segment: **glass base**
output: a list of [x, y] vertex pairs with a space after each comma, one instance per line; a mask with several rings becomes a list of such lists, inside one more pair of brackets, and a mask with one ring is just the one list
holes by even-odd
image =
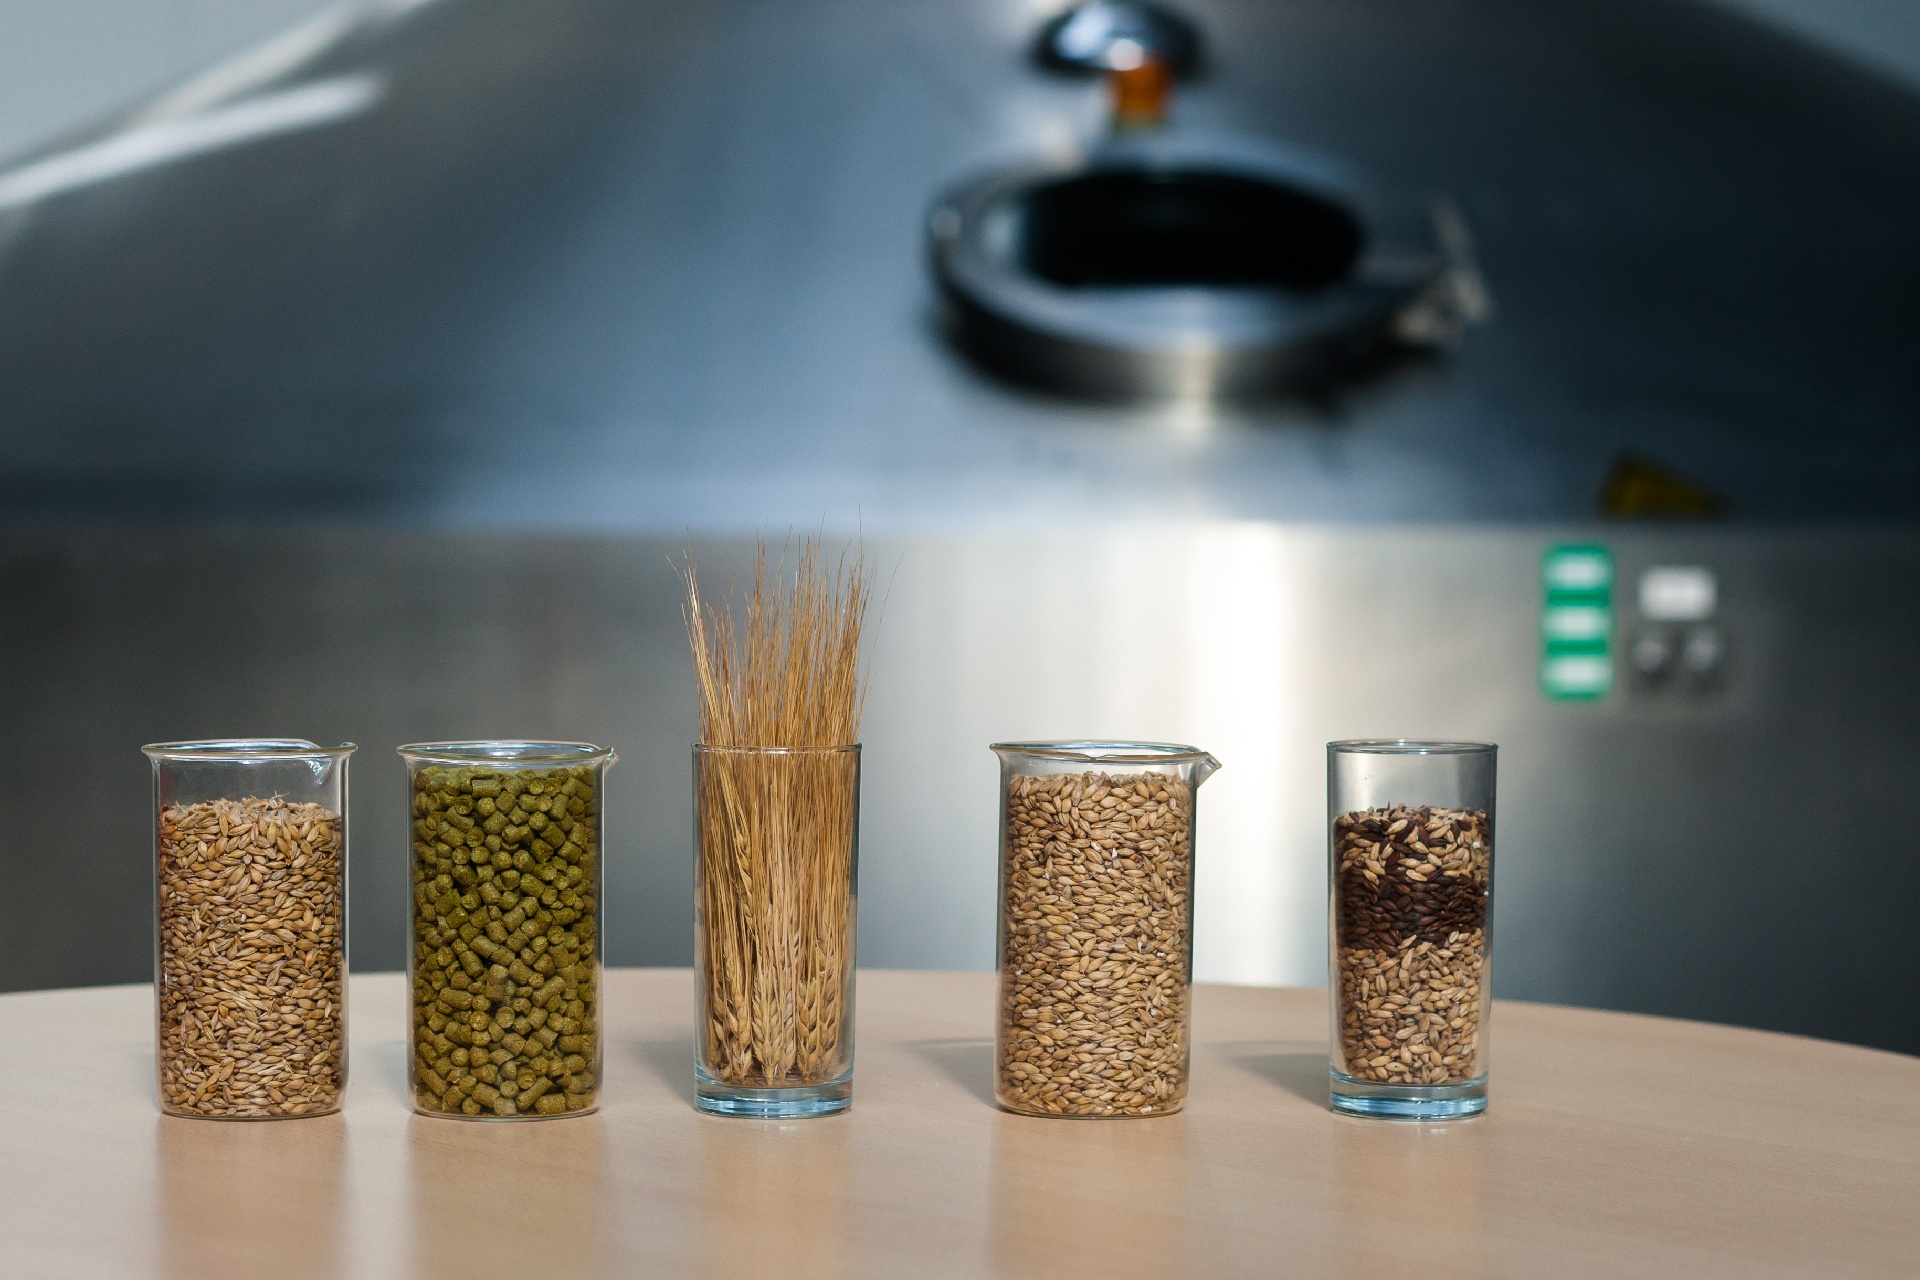
[[1183, 1110], [1183, 1100], [1173, 1100], [1153, 1110], [1124, 1111], [1103, 1113], [1085, 1112], [1054, 1112], [1024, 1107], [996, 1098], [998, 1105], [1009, 1114], [1056, 1120], [1089, 1120], [1094, 1121], [1152, 1119], [1178, 1114]]
[[705, 1113], [728, 1116], [773, 1119], [806, 1118], [833, 1114], [847, 1110], [851, 1104], [851, 1070], [836, 1080], [819, 1084], [771, 1088], [757, 1088], [734, 1085], [717, 1080], [696, 1062], [696, 1106]]
[[449, 1120], [472, 1123], [495, 1123], [506, 1124], [563, 1120], [595, 1114], [598, 1110], [597, 1102], [581, 1109], [549, 1113], [527, 1112], [506, 1116], [488, 1112], [471, 1115], [415, 1105], [412, 1109], [413, 1114], [437, 1120]]
[[1473, 1080], [1453, 1085], [1388, 1085], [1360, 1080], [1330, 1067], [1330, 1101], [1334, 1110], [1345, 1113], [1380, 1118], [1426, 1121], [1466, 1118], [1483, 1112], [1487, 1106], [1487, 1077], [1483, 1075]]
[[337, 1102], [329, 1106], [303, 1112], [264, 1115], [246, 1114], [220, 1114], [195, 1112], [177, 1109], [163, 1104], [161, 1108], [163, 1114], [170, 1117], [194, 1120], [209, 1120], [223, 1122], [269, 1122], [315, 1118], [337, 1114], [342, 1106]]

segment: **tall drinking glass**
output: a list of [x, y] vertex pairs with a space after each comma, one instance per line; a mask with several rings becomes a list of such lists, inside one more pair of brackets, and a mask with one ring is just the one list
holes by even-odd
[[715, 1114], [783, 1118], [832, 1114], [852, 1104], [854, 981], [860, 747], [726, 747], [703, 745], [694, 747], [695, 834], [696, 1098], [698, 1108]]
[[1331, 1098], [1334, 1109], [1364, 1115], [1433, 1120], [1473, 1115], [1487, 1107], [1490, 994], [1490, 937], [1497, 746], [1483, 743], [1400, 740], [1355, 740], [1329, 743]]

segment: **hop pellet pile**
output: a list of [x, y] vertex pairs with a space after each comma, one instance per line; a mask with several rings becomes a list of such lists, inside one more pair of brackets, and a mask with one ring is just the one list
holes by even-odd
[[598, 977], [595, 947], [599, 820], [596, 769], [505, 770], [428, 767], [414, 777], [413, 1080], [414, 1104], [422, 1110], [469, 1116], [553, 1115], [588, 1110], [596, 1103], [600, 1053], [597, 1031]]
[[1192, 789], [1179, 779], [1152, 773], [1114, 775], [1090, 772], [1078, 775], [1016, 776], [1008, 784], [997, 1086], [998, 1099], [1010, 1109], [1039, 1114], [1094, 1116], [1163, 1114], [1180, 1108], [1187, 1084]]
[[251, 798], [169, 806], [160, 813], [158, 845], [158, 977], [160, 1090], [167, 1111], [213, 1117], [266, 1117], [321, 1114], [338, 1108], [344, 1079], [344, 1017], [345, 939], [340, 815], [319, 805]]
[[1475, 810], [1398, 806], [1343, 814], [1333, 825], [1341, 1055], [1346, 1073], [1359, 1079], [1387, 1084], [1440, 1085], [1465, 1082], [1481, 1074], [1480, 1052], [1491, 841], [1487, 813]]

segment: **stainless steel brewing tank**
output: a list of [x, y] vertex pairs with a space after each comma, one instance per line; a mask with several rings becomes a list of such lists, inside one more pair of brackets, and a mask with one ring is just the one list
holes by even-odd
[[[1025, 0], [556, 0], [385, 4], [265, 81], [230, 74], [40, 157], [40, 199], [0, 204], [0, 491], [14, 515], [325, 516], [582, 528], [1156, 516], [1338, 521], [1583, 519], [1611, 457], [1639, 450], [1718, 489], [1749, 519], [1910, 517], [1920, 508], [1920, 449], [1913, 440], [1920, 110], [1911, 96], [1685, 0], [1481, 0], [1437, 8], [1410, 0], [1200, 0], [1189, 7], [1211, 50], [1204, 74], [1182, 86], [1170, 133], [1251, 138], [1326, 156], [1392, 190], [1451, 199], [1469, 229], [1497, 311], [1455, 354], [1311, 400], [1228, 408], [1191, 401], [1119, 412], [1022, 394], [980, 374], [949, 347], [923, 257], [923, 222], [938, 194], [971, 174], [1081, 154], [1104, 136], [1100, 84], [1047, 72], [1028, 51], [1049, 6]], [[481, 442], [537, 447], [543, 483], [528, 483]]]
[[[1920, 109], [1908, 95], [1722, 15], [1675, 0], [1194, 2], [1208, 54], [1171, 127], [1298, 146], [1459, 208], [1496, 309], [1456, 350], [1301, 397], [1227, 405], [1196, 397], [1115, 409], [1009, 387], [954, 350], [922, 255], [925, 215], [968, 174], [1080, 156], [1104, 129], [1098, 84], [1050, 74], [1029, 53], [1048, 6], [984, 0], [445, 1], [382, 5], [0, 169], [0, 482], [6, 766], [67, 821], [0, 838], [16, 897], [0, 935], [8, 984], [138, 979], [146, 878], [137, 742], [253, 731], [383, 742], [528, 733], [612, 742], [633, 766], [610, 839], [611, 960], [679, 964], [687, 958], [685, 765], [692, 706], [668, 552], [735, 564], [753, 530], [862, 525], [896, 570], [871, 723], [861, 922], [867, 964], [990, 964], [991, 739], [1104, 733], [1198, 741], [1222, 757], [1199, 876], [1201, 977], [1313, 982], [1321, 949], [1319, 742], [1369, 734], [1491, 735], [1507, 746], [1495, 969], [1503, 993], [1741, 1021], [1916, 1049], [1902, 917], [1920, 862], [1838, 834], [1916, 797], [1915, 676], [1906, 654], [1916, 576]], [[1611, 547], [1618, 573], [1609, 698], [1565, 703], [1542, 694], [1542, 553], [1585, 541]], [[1632, 593], [1646, 568], [1712, 569], [1725, 665], [1699, 686], [1638, 687], [1627, 650], [1655, 629]], [[1721, 493], [1740, 521], [1709, 532], [1591, 525], [1593, 493], [1618, 453], [1643, 453]], [[376, 773], [357, 781], [355, 963], [399, 963], [399, 801]], [[465, 693], [478, 681], [514, 690], [512, 722], [479, 723]]]

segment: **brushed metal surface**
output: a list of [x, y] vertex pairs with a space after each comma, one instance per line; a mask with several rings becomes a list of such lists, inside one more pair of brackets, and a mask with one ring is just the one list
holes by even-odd
[[[869, 720], [861, 936], [868, 963], [982, 968], [992, 959], [994, 739], [1099, 734], [1196, 741], [1227, 763], [1202, 796], [1198, 959], [1209, 979], [1312, 982], [1323, 972], [1322, 742], [1370, 734], [1490, 737], [1504, 746], [1495, 982], [1500, 994], [1671, 1013], [1920, 1049], [1911, 945], [1919, 860], [1900, 820], [1915, 798], [1920, 484], [1920, 102], [1724, 15], [1665, 0], [1193, 0], [1212, 54], [1180, 103], [1179, 129], [1252, 133], [1338, 156], [1398, 187], [1448, 193], [1466, 214], [1498, 311], [1454, 356], [1322, 403], [1113, 411], [1027, 396], [984, 377], [947, 347], [921, 253], [922, 216], [939, 189], [986, 166], [1077, 153], [1099, 133], [1099, 87], [1040, 73], [1026, 55], [1045, 4], [947, 0], [439, 0], [374, 17], [258, 93], [316, 83], [379, 85], [365, 112], [72, 189], [0, 215], [0, 748], [13, 813], [0, 828], [0, 985], [137, 981], [150, 963], [146, 740], [252, 733], [357, 741], [351, 928], [358, 966], [397, 965], [404, 920], [400, 742], [446, 737], [551, 735], [613, 744], [610, 959], [682, 964], [690, 944], [687, 759], [694, 717], [670, 557], [688, 538], [718, 573], [756, 528], [867, 527], [877, 555], [897, 560]], [[1623, 567], [1701, 562], [1719, 571], [1730, 665], [1712, 694], [1550, 704], [1535, 689], [1538, 554], [1560, 534], [1606, 537]], [[1580, 527], [1611, 456], [1636, 449], [1700, 478], [1757, 523], [1714, 531]]]
[[[1718, 572], [1730, 657], [1724, 685], [1707, 696], [1619, 696], [1601, 704], [1551, 704], [1536, 689], [1539, 553], [1552, 538], [1597, 531], [1330, 530], [1225, 524], [872, 539], [890, 584], [866, 729], [859, 934], [864, 965], [988, 968], [995, 910], [995, 740], [1091, 735], [1195, 742], [1223, 760], [1199, 805], [1196, 966], [1206, 980], [1313, 983], [1324, 977], [1324, 741], [1359, 735], [1472, 737], [1502, 744], [1493, 980], [1499, 995], [1674, 1014], [1920, 1051], [1920, 1000], [1910, 974], [1920, 862], [1902, 818], [1920, 799], [1920, 699], [1909, 638], [1920, 625], [1920, 534], [1630, 534], [1604, 530], [1627, 582], [1649, 563], [1704, 563]], [[539, 734], [608, 744], [622, 755], [609, 780], [608, 959], [619, 964], [684, 964], [691, 952], [690, 747], [696, 729], [671, 540], [333, 530], [10, 534], [0, 539], [0, 646], [8, 892], [0, 974], [6, 988], [140, 980], [150, 964], [148, 785], [139, 742], [191, 736], [282, 732], [362, 744], [353, 772], [350, 928], [356, 968], [394, 968], [404, 956], [407, 842], [401, 741]], [[747, 564], [747, 543], [696, 539], [691, 550], [711, 581]]]
[[361, 27], [277, 84], [376, 74], [385, 96], [366, 114], [72, 190], [0, 217], [0, 500], [14, 517], [369, 518], [555, 529], [736, 530], [758, 524], [1168, 516], [1341, 521], [1584, 518], [1613, 453], [1635, 448], [1697, 477], [1757, 518], [1920, 515], [1920, 361], [1920, 99], [1728, 16], [1672, 0], [1193, 0], [1214, 57], [1180, 102], [1177, 130], [1252, 135], [1334, 156], [1399, 189], [1449, 194], [1472, 226], [1497, 313], [1454, 357], [1321, 404], [1112, 412], [1025, 396], [980, 375], [945, 346], [922, 256], [922, 219], [937, 192], [982, 168], [1076, 153], [1100, 135], [1102, 88], [1039, 70], [1027, 50], [1048, 5], [1019, 0], [552, 0], [440, 0]]

